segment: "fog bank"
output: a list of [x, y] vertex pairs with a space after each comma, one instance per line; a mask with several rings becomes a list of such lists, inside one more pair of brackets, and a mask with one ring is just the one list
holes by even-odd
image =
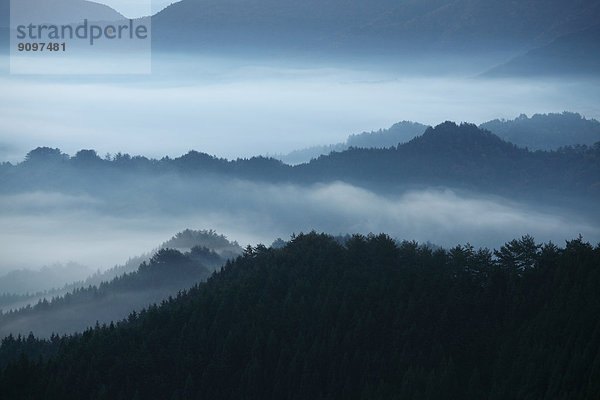
[[260, 154], [279, 154], [306, 147], [341, 142], [350, 134], [386, 128], [403, 119], [434, 125], [447, 120], [480, 123], [497, 118], [513, 118], [521, 114], [576, 111], [589, 118], [600, 118], [600, 85], [596, 82], [576, 82], [541, 80], [489, 80], [454, 77], [410, 77], [403, 75], [400, 66], [397, 73], [381, 71], [373, 72], [350, 68], [292, 67], [247, 64], [224, 66], [224, 62], [207, 58], [195, 60], [196, 72], [184, 71], [180, 74], [159, 74], [135, 78], [103, 77], [89, 78], [0, 76], [0, 161], [20, 161], [29, 150], [42, 145], [60, 148], [71, 155], [81, 148], [94, 148], [102, 155], [119, 151], [155, 157], [175, 156], [193, 149], [228, 158], [244, 157]]
[[[291, 234], [315, 230], [333, 234], [383, 232], [400, 239], [428, 241], [447, 247], [468, 242], [476, 246], [498, 247], [505, 242], [525, 234], [531, 234], [539, 241], [551, 240], [558, 243], [582, 234], [586, 240], [596, 243], [600, 240], [599, 222], [554, 209], [547, 209], [509, 201], [498, 197], [485, 197], [441, 188], [408, 192], [395, 196], [385, 196], [341, 182], [308, 186], [263, 184], [232, 180], [221, 182], [200, 182], [179, 194], [181, 200], [154, 208], [142, 200], [138, 203], [133, 202], [126, 214], [111, 214], [105, 206], [106, 200], [37, 192], [0, 197], [0, 238], [2, 257], [0, 271], [26, 267], [36, 268], [56, 262], [72, 261], [95, 268], [105, 269], [154, 248], [177, 232], [186, 228], [199, 229], [214, 229], [243, 245], [262, 243], [269, 244], [278, 237], [288, 239]], [[168, 192], [174, 188], [164, 187]]]

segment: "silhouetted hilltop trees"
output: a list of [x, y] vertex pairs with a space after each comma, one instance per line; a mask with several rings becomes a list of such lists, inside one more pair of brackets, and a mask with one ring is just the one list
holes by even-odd
[[[483, 130], [490, 131], [504, 140], [533, 151], [538, 150], [556, 150], [561, 147], [581, 145], [591, 146], [600, 141], [600, 122], [594, 119], [586, 119], [579, 114], [566, 111], [562, 113], [536, 114], [529, 118], [524, 113], [513, 120], [501, 120], [497, 119], [478, 125]], [[408, 121], [402, 121], [387, 129], [350, 135], [345, 142], [322, 146], [315, 146], [291, 152], [285, 155], [274, 156], [287, 163], [294, 164], [305, 163], [322, 155], [327, 155], [332, 152], [342, 152], [351, 147], [358, 148], [389, 148], [405, 143], [424, 133], [428, 126]]]
[[58, 163], [62, 161], [68, 161], [70, 157], [66, 154], [62, 153], [60, 149], [56, 148], [43, 147], [39, 147], [27, 153], [25, 158], [25, 162], [33, 164], [37, 163], [50, 164], [54, 163]]
[[346, 143], [349, 147], [370, 148], [384, 148], [397, 146], [399, 144], [407, 142], [414, 138], [414, 137], [422, 135], [428, 126], [418, 123], [409, 121], [403, 121], [393, 125], [388, 129], [370, 132], [364, 132], [360, 134], [354, 134], [349, 136]]
[[[217, 260], [217, 262], [222, 264], [227, 259], [233, 259], [242, 253], [243, 250], [236, 241], [230, 242], [226, 236], [218, 234], [213, 230], [196, 230], [187, 229], [178, 233], [169, 240], [162, 244], [160, 248], [173, 248], [185, 251], [190, 251], [193, 256], [198, 257], [202, 254], [208, 257], [203, 261], [212, 260]], [[215, 263], [208, 263], [212, 265]]]
[[[320, 157], [308, 163], [292, 167], [274, 159], [259, 157], [229, 161], [193, 151], [176, 159], [165, 158], [158, 160], [120, 155], [103, 159], [88, 153], [70, 158], [63, 155], [56, 149], [39, 148], [29, 153], [25, 162], [1, 170], [0, 182], [7, 193], [40, 190], [53, 190], [79, 193], [84, 192], [102, 197], [117, 190], [116, 198], [145, 197], [143, 193], [154, 193], [156, 201], [184, 198], [185, 186], [194, 184], [194, 179], [241, 179], [259, 182], [308, 184], [340, 180], [379, 191], [400, 191], [412, 186], [443, 186], [514, 197], [551, 201], [555, 197], [572, 199], [583, 196], [589, 199], [598, 197], [600, 193], [600, 145], [567, 147], [554, 151], [530, 151], [523, 149], [471, 124], [456, 125], [450, 121], [428, 129], [425, 133], [404, 144], [384, 149], [351, 149]], [[45, 162], [49, 152], [52, 162]]]
[[493, 120], [480, 125], [480, 128], [491, 131], [500, 137], [521, 147], [526, 147], [532, 150], [555, 150], [561, 147], [581, 145], [591, 146], [600, 141], [600, 122], [594, 119], [587, 119], [576, 113], [565, 112], [558, 114], [535, 114], [529, 118], [524, 114], [513, 120]]
[[594, 399], [600, 394], [600, 291], [600, 246], [594, 247], [580, 239], [568, 241], [562, 249], [551, 243], [540, 245], [528, 236], [510, 242], [494, 253], [467, 245], [434, 250], [410, 241], [398, 245], [386, 235], [352, 236], [342, 245], [332, 237], [313, 233], [295, 237], [282, 248], [252, 247], [207, 281], [176, 297], [111, 325], [97, 326], [74, 336], [39, 341], [33, 337], [5, 337], [0, 348], [0, 391], [5, 399], [36, 398], [52, 399], [107, 398], [332, 399], [416, 398], [431, 399], [475, 398], [480, 399]]
[[518, 198], [527, 195], [535, 198], [544, 195], [582, 194], [596, 196], [600, 193], [600, 146], [567, 148], [552, 152], [531, 152], [504, 141], [494, 135], [471, 124], [456, 125], [450, 121], [426, 130], [423, 135], [395, 148], [383, 149], [354, 149], [321, 157], [313, 162], [295, 168], [305, 176], [310, 177], [317, 170], [322, 180], [337, 179], [358, 183], [370, 182], [370, 186], [387, 188], [405, 185], [436, 185], [462, 188], [482, 192], [502, 194]]

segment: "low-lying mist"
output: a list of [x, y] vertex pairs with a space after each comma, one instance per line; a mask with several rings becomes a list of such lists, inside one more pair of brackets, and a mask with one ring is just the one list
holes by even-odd
[[408, 75], [402, 62], [385, 69], [367, 69], [360, 65], [332, 66], [276, 63], [219, 59], [206, 57], [157, 62], [156, 72], [149, 76], [120, 77], [1, 76], [0, 84], [0, 161], [21, 161], [28, 150], [42, 145], [60, 148], [71, 155], [81, 148], [94, 148], [101, 154], [118, 151], [155, 157], [175, 156], [193, 149], [229, 158], [243, 157], [261, 154], [279, 154], [306, 147], [341, 142], [350, 134], [386, 128], [403, 119], [434, 125], [446, 120], [480, 123], [497, 118], [513, 118], [523, 113], [576, 111], [589, 118], [600, 118], [598, 82], [547, 80], [488, 80], [471, 78], [464, 75], [424, 76]]
[[149, 183], [140, 183], [141, 190], [119, 200], [118, 194], [108, 192], [97, 198], [40, 192], [1, 196], [0, 240], [3, 254], [0, 271], [26, 267], [33, 268], [57, 262], [71, 261], [94, 268], [106, 269], [133, 256], [150, 251], [175, 233], [184, 229], [213, 229], [244, 245], [262, 243], [269, 245], [276, 238], [288, 239], [291, 234], [314, 230], [333, 234], [383, 232], [399, 239], [429, 241], [447, 247], [468, 242], [476, 246], [497, 247], [507, 241], [525, 234], [531, 234], [539, 241], [553, 241], [559, 243], [582, 234], [587, 241], [600, 242], [600, 228], [597, 222], [563, 211], [443, 188], [409, 191], [396, 195], [381, 195], [366, 189], [339, 182], [306, 186], [287, 184], [277, 185], [236, 180], [198, 179], [192, 183], [163, 178]]
[[[96, 149], [99, 154], [125, 152], [153, 157], [178, 156], [192, 149], [229, 158], [286, 153], [295, 149], [344, 141], [349, 134], [385, 128], [403, 119], [434, 125], [445, 120], [480, 123], [496, 118], [513, 118], [522, 113], [576, 111], [589, 118], [600, 118], [598, 82], [549, 80], [489, 80], [470, 78], [476, 74], [411, 75], [399, 64], [377, 69], [354, 64], [338, 65], [295, 63], [184, 57], [160, 61], [153, 75], [136, 77], [110, 76], [0, 76], [0, 161], [21, 162], [28, 151], [39, 146], [59, 147], [63, 152], [74, 154], [81, 149]], [[590, 241], [600, 240], [598, 222], [564, 211], [446, 189], [415, 190], [393, 195], [383, 195], [344, 183], [317, 184], [310, 186], [266, 184], [204, 178], [188, 182], [177, 176], [164, 176], [98, 187], [89, 192], [20, 192], [0, 185], [0, 273], [21, 268], [37, 269], [56, 263], [74, 262], [93, 269], [106, 269], [153, 249], [176, 232], [189, 228], [212, 228], [243, 244], [270, 243], [278, 236], [285, 239], [295, 232], [315, 230], [334, 234], [384, 232], [401, 239], [428, 241], [447, 246], [468, 242], [476, 246], [496, 246], [528, 232], [539, 241], [553, 240], [558, 242], [582, 234]]]

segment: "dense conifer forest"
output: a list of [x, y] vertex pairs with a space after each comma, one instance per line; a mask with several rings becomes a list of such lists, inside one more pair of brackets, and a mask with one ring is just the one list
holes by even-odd
[[326, 399], [597, 399], [600, 393], [600, 248], [577, 238], [560, 247], [550, 243], [539, 245], [529, 235], [512, 241], [494, 251], [465, 245], [443, 250], [408, 242], [397, 243], [385, 235], [354, 236], [343, 242], [323, 234], [299, 234], [282, 248], [248, 247], [243, 256], [228, 262], [206, 282], [117, 323], [91, 328], [80, 334], [41, 340], [32, 337], [6, 337], [0, 348], [0, 391], [3, 399]]

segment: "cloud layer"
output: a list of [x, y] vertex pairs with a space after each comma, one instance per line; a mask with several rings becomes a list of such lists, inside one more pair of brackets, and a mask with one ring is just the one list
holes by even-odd
[[159, 63], [151, 77], [127, 81], [112, 77], [95, 79], [0, 77], [0, 161], [19, 161], [30, 149], [43, 145], [60, 148], [71, 154], [82, 148], [94, 148], [102, 155], [119, 151], [156, 157], [179, 155], [193, 149], [230, 158], [269, 153], [286, 153], [295, 149], [343, 141], [349, 134], [386, 128], [401, 120], [410, 120], [435, 125], [446, 120], [480, 123], [496, 118], [513, 118], [522, 113], [576, 111], [589, 118], [600, 118], [597, 83], [584, 82], [522, 81], [490, 81], [448, 77], [442, 78], [404, 77], [401, 72], [367, 72], [330, 68], [250, 67], [243, 63], [205, 58], [194, 60], [177, 60], [177, 64], [161, 68]]
[[[277, 237], [288, 238], [291, 234], [313, 230], [334, 234], [384, 232], [398, 238], [451, 246], [468, 242], [476, 246], [496, 247], [507, 241], [525, 234], [531, 234], [539, 241], [551, 240], [560, 243], [581, 234], [592, 243], [600, 241], [599, 223], [573, 215], [513, 202], [500, 198], [461, 193], [448, 189], [434, 189], [408, 192], [395, 196], [383, 196], [362, 188], [339, 182], [307, 186], [262, 184], [243, 181], [217, 181], [208, 179], [191, 185], [156, 183], [168, 192], [177, 194], [165, 199], [154, 198], [131, 202], [130, 209], [106, 205], [108, 200], [41, 192], [0, 197], [0, 238], [2, 257], [0, 271], [24, 267], [37, 268], [57, 262], [72, 261], [95, 268], [105, 269], [154, 248], [177, 232], [187, 228], [199, 229], [212, 228], [243, 244], [270, 243]], [[120, 212], [111, 212], [111, 207]]]

